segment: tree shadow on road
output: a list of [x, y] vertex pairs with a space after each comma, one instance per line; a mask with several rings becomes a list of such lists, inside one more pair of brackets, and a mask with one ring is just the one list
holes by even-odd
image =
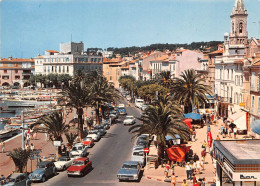
[[106, 135], [101, 138], [110, 138], [116, 136], [116, 134], [111, 133], [107, 133]]

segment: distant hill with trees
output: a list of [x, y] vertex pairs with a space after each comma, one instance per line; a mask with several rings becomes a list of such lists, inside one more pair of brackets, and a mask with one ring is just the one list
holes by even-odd
[[224, 42], [222, 41], [210, 41], [208, 42], [193, 42], [189, 44], [167, 44], [169, 43], [164, 44], [158, 43], [160, 44], [152, 44], [148, 46], [144, 46], [140, 47], [136, 46], [128, 47], [117, 48], [111, 47], [107, 48], [107, 51], [113, 51], [115, 55], [116, 54], [120, 54], [123, 56], [127, 56], [131, 54], [133, 55], [134, 54], [138, 52], [154, 51], [155, 50], [164, 51], [168, 49], [168, 50], [172, 51], [182, 47], [186, 49], [195, 50], [201, 50], [201, 51], [205, 50], [205, 48], [211, 47], [211, 51], [217, 50], [217, 48], [218, 44], [222, 44]]

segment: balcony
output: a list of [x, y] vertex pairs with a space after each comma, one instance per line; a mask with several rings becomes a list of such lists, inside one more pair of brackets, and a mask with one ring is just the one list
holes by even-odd
[[232, 105], [232, 98], [228, 97], [220, 97], [219, 95], [218, 100], [219, 101], [223, 103], [231, 103]]

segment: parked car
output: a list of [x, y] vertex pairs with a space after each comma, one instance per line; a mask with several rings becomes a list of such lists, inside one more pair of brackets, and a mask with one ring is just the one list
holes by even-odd
[[47, 178], [48, 178], [57, 174], [57, 171], [56, 166], [55, 166], [53, 161], [41, 161], [43, 162], [38, 162], [37, 167], [29, 176], [29, 179], [32, 181], [38, 181], [45, 182]]
[[70, 153], [70, 157], [74, 157], [78, 156], [83, 157], [87, 155], [87, 147], [82, 143], [77, 143], [72, 147], [72, 151]]
[[72, 164], [73, 158], [71, 158], [67, 156], [63, 156], [59, 158], [58, 161], [54, 162], [55, 165], [57, 170], [59, 171], [64, 170], [65, 170]]
[[144, 141], [148, 143], [149, 143], [149, 136], [145, 135], [140, 135], [137, 139], [137, 141]]
[[126, 116], [126, 117], [123, 122], [124, 125], [131, 125], [135, 123], [136, 122], [136, 118], [135, 120], [134, 116]]
[[140, 149], [137, 149], [133, 150], [131, 158], [131, 161], [138, 161], [143, 167], [145, 163], [145, 157], [144, 148]]
[[111, 112], [110, 110], [110, 115], [115, 115], [115, 118], [118, 119], [119, 115], [118, 111], [114, 110], [112, 110]]
[[7, 182], [2, 185], [9, 186], [29, 186], [31, 185], [31, 181], [28, 176], [28, 174], [24, 173], [14, 173], [10, 175], [6, 178]]
[[109, 130], [110, 128], [110, 124], [106, 123], [104, 124], [102, 123], [101, 127], [102, 125], [104, 129]]
[[142, 150], [146, 147], [144, 146], [136, 146], [138, 145], [134, 146], [132, 151], [137, 150]]
[[136, 145], [139, 146], [144, 146], [144, 148], [148, 147], [148, 143], [146, 141], [140, 140], [136, 142]]
[[94, 139], [95, 142], [99, 141], [101, 137], [99, 133], [90, 132], [87, 136], [88, 137], [92, 137], [90, 138]]
[[85, 137], [82, 142], [85, 146], [89, 147], [93, 147], [94, 145], [94, 139], [91, 137]]
[[103, 125], [98, 125], [94, 127], [94, 130], [96, 130], [102, 135], [100, 136], [104, 136], [106, 134], [106, 130], [105, 130]]
[[142, 111], [143, 109], [143, 111], [149, 106], [144, 104], [143, 104], [141, 108]]
[[73, 161], [71, 166], [67, 169], [67, 175], [70, 176], [75, 175], [82, 176], [86, 174], [88, 170], [91, 170], [92, 168], [92, 162], [88, 159], [90, 158], [78, 158]]
[[137, 161], [125, 161], [122, 166], [122, 167], [119, 171], [117, 175], [117, 178], [120, 180], [118, 181], [129, 180], [135, 181], [134, 180], [138, 181], [140, 177], [141, 170], [141, 166], [139, 162]]

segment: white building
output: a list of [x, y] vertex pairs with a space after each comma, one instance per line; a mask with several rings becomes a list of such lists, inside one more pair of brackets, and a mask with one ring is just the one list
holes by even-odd
[[245, 55], [245, 45], [247, 41], [247, 12], [244, 5], [243, 0], [236, 0], [231, 16], [231, 32], [228, 37], [228, 33], [225, 33], [224, 40], [224, 47], [223, 56], [217, 56], [215, 62], [215, 94], [217, 95], [219, 103], [218, 104], [218, 111], [220, 115], [226, 117], [230, 116], [235, 113], [240, 113], [240, 108], [239, 104], [243, 102], [242, 94], [243, 86], [243, 63]]
[[39, 55], [39, 56], [35, 58], [35, 74], [43, 74], [47, 75], [52, 73], [63, 74], [68, 74], [72, 76], [74, 75], [77, 70], [89, 71], [96, 70], [102, 72], [103, 63], [102, 61], [102, 57], [100, 56], [90, 56], [84, 53], [84, 45], [81, 41], [80, 43], [68, 42], [70, 43], [60, 44], [60, 52], [53, 50], [47, 50], [45, 51], [45, 55]]

